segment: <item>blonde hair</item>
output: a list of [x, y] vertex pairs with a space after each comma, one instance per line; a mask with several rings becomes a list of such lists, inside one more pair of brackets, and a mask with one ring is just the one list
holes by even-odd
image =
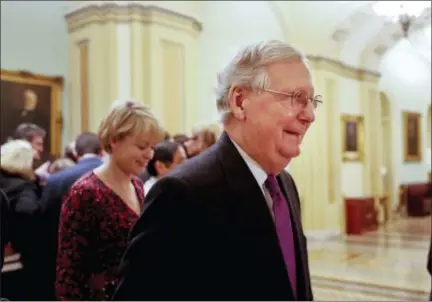
[[75, 164], [75, 162], [68, 158], [64, 157], [56, 159], [49, 167], [49, 171], [47, 171], [51, 174], [67, 169], [74, 166]]
[[165, 135], [165, 132], [162, 128], [157, 120], [148, 107], [136, 101], [129, 100], [125, 101], [118, 101], [114, 102], [109, 111], [107, 116], [102, 120], [99, 126], [98, 134], [103, 150], [110, 154], [111, 148], [110, 142], [112, 139], [116, 140], [120, 140], [130, 135], [137, 133], [144, 133], [148, 135], [153, 139], [162, 140]]
[[269, 84], [269, 77], [265, 68], [269, 65], [273, 63], [286, 61], [295, 58], [301, 59], [307, 66], [307, 61], [305, 57], [301, 52], [285, 42], [274, 40], [251, 44], [241, 49], [237, 54], [220, 73], [218, 73], [216, 93], [217, 109], [224, 123], [231, 113], [227, 96], [229, 91], [232, 86], [240, 86], [249, 87], [253, 89], [265, 89]]
[[7, 172], [20, 175], [30, 180], [34, 180], [35, 176], [33, 169], [33, 160], [35, 152], [30, 143], [24, 140], [11, 140], [1, 146], [1, 150], [0, 165], [1, 169]]

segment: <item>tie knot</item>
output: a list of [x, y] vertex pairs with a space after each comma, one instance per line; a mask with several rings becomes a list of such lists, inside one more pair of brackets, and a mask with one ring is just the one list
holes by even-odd
[[265, 184], [271, 195], [277, 194], [279, 191], [279, 187], [276, 176], [272, 175], [268, 175], [267, 180], [266, 178]]

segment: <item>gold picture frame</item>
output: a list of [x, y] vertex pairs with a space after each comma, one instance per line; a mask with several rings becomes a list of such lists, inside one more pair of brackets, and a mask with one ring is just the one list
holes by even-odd
[[402, 111], [403, 127], [403, 140], [404, 158], [404, 162], [418, 162], [422, 160], [422, 135], [421, 114], [417, 112]]
[[355, 115], [343, 114], [341, 117], [341, 124], [342, 146], [342, 157], [343, 161], [362, 161], [364, 153], [364, 120], [363, 116]]
[[[2, 132], [1, 137], [2, 143], [11, 135], [16, 127], [23, 122], [31, 122], [39, 125], [47, 131], [47, 141], [45, 150], [50, 152], [50, 156], [59, 156], [61, 153], [61, 146], [62, 128], [63, 120], [61, 110], [63, 88], [64, 82], [63, 77], [59, 76], [47, 76], [33, 73], [26, 71], [14, 71], [1, 69], [1, 97], [0, 101], [2, 110], [1, 119]], [[25, 97], [31, 94], [35, 104], [32, 110], [23, 109], [22, 105], [26, 102]], [[26, 114], [30, 112], [31, 118], [20, 119], [23, 115], [14, 113], [25, 111]]]

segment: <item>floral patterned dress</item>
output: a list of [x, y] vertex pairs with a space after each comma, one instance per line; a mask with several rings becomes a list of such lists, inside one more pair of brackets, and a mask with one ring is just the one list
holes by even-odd
[[[94, 173], [90, 172], [78, 180], [71, 188], [63, 203], [60, 215], [55, 291], [58, 300], [109, 300], [114, 293], [119, 277], [119, 265], [127, 245], [127, 237], [132, 226], [138, 218], [138, 214], [125, 204], [120, 197], [101, 181]], [[134, 178], [132, 182], [140, 200], [144, 200], [143, 184], [138, 178]]]

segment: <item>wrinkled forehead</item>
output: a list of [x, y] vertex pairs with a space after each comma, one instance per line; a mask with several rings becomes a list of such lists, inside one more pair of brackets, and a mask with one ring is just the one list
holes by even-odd
[[314, 92], [314, 87], [311, 72], [307, 63], [300, 59], [294, 59], [289, 61], [277, 63], [272, 64], [267, 67], [267, 71], [269, 78], [268, 88], [279, 90], [279, 91], [288, 93], [296, 91], [302, 91], [312, 95]]

